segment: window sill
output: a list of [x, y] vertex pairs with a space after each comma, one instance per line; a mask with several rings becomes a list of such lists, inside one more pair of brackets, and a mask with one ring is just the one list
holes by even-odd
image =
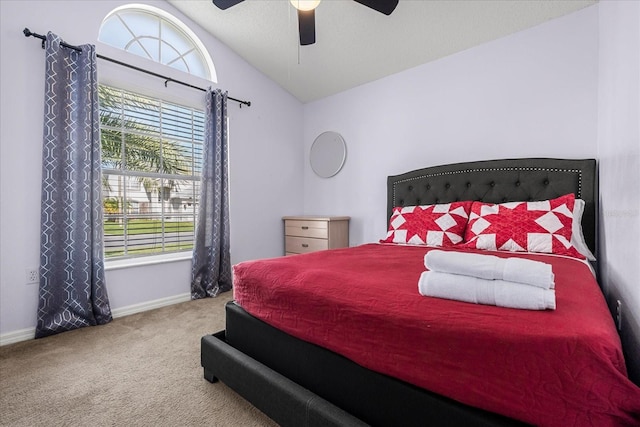
[[192, 251], [188, 252], [181, 252], [144, 257], [134, 258], [130, 258], [119, 260], [106, 260], [104, 264], [105, 266], [105, 271], [114, 270], [152, 265], [169, 263], [170, 262], [192, 260]]

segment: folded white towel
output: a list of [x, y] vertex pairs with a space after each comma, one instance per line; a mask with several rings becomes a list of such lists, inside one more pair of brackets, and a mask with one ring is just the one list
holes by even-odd
[[474, 277], [430, 271], [426, 271], [421, 274], [418, 285], [419, 293], [424, 296], [429, 296], [462, 301], [479, 304], [492, 305], [521, 309], [538, 310], [555, 309], [555, 291], [513, 282], [509, 282], [501, 280], [487, 280]]
[[448, 251], [432, 250], [425, 255], [424, 260], [425, 265], [429, 270], [475, 277], [491, 280], [502, 280], [521, 283], [547, 289], [555, 288], [554, 275], [551, 265], [546, 263], [514, 257], [502, 258], [492, 255]]

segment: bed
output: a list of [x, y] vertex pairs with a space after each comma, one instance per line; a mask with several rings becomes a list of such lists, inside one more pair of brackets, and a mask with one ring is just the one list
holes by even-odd
[[[235, 266], [235, 301], [226, 305], [226, 329], [201, 338], [201, 361], [207, 381], [221, 380], [281, 425], [301, 426], [354, 425], [476, 425], [499, 426], [532, 424], [545, 425], [633, 425], [640, 422], [640, 390], [627, 379], [619, 338], [595, 278], [597, 265], [565, 256], [489, 251], [497, 256], [541, 260], [553, 266], [556, 277], [557, 310], [519, 310], [420, 296], [416, 289], [425, 253], [433, 249], [424, 246], [374, 243], [350, 248], [243, 263]], [[530, 159], [509, 159], [436, 166], [388, 177], [387, 218], [392, 220], [396, 207], [442, 204], [469, 200], [497, 204], [519, 201], [543, 201], [569, 194], [584, 201], [582, 228], [586, 247], [596, 253], [598, 197], [596, 160]], [[467, 253], [487, 253], [469, 247]]]

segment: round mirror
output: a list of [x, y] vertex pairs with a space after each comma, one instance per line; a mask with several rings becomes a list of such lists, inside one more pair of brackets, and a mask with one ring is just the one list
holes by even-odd
[[311, 147], [310, 156], [310, 162], [313, 170], [319, 177], [328, 178], [334, 176], [340, 171], [344, 164], [346, 157], [346, 145], [344, 140], [340, 134], [332, 131], [328, 131], [319, 135], [315, 140]]

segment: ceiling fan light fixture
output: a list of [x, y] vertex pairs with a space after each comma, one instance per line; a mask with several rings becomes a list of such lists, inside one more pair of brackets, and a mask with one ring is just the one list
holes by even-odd
[[306, 11], [313, 10], [319, 5], [321, 0], [290, 0], [290, 3], [297, 9], [301, 11]]

